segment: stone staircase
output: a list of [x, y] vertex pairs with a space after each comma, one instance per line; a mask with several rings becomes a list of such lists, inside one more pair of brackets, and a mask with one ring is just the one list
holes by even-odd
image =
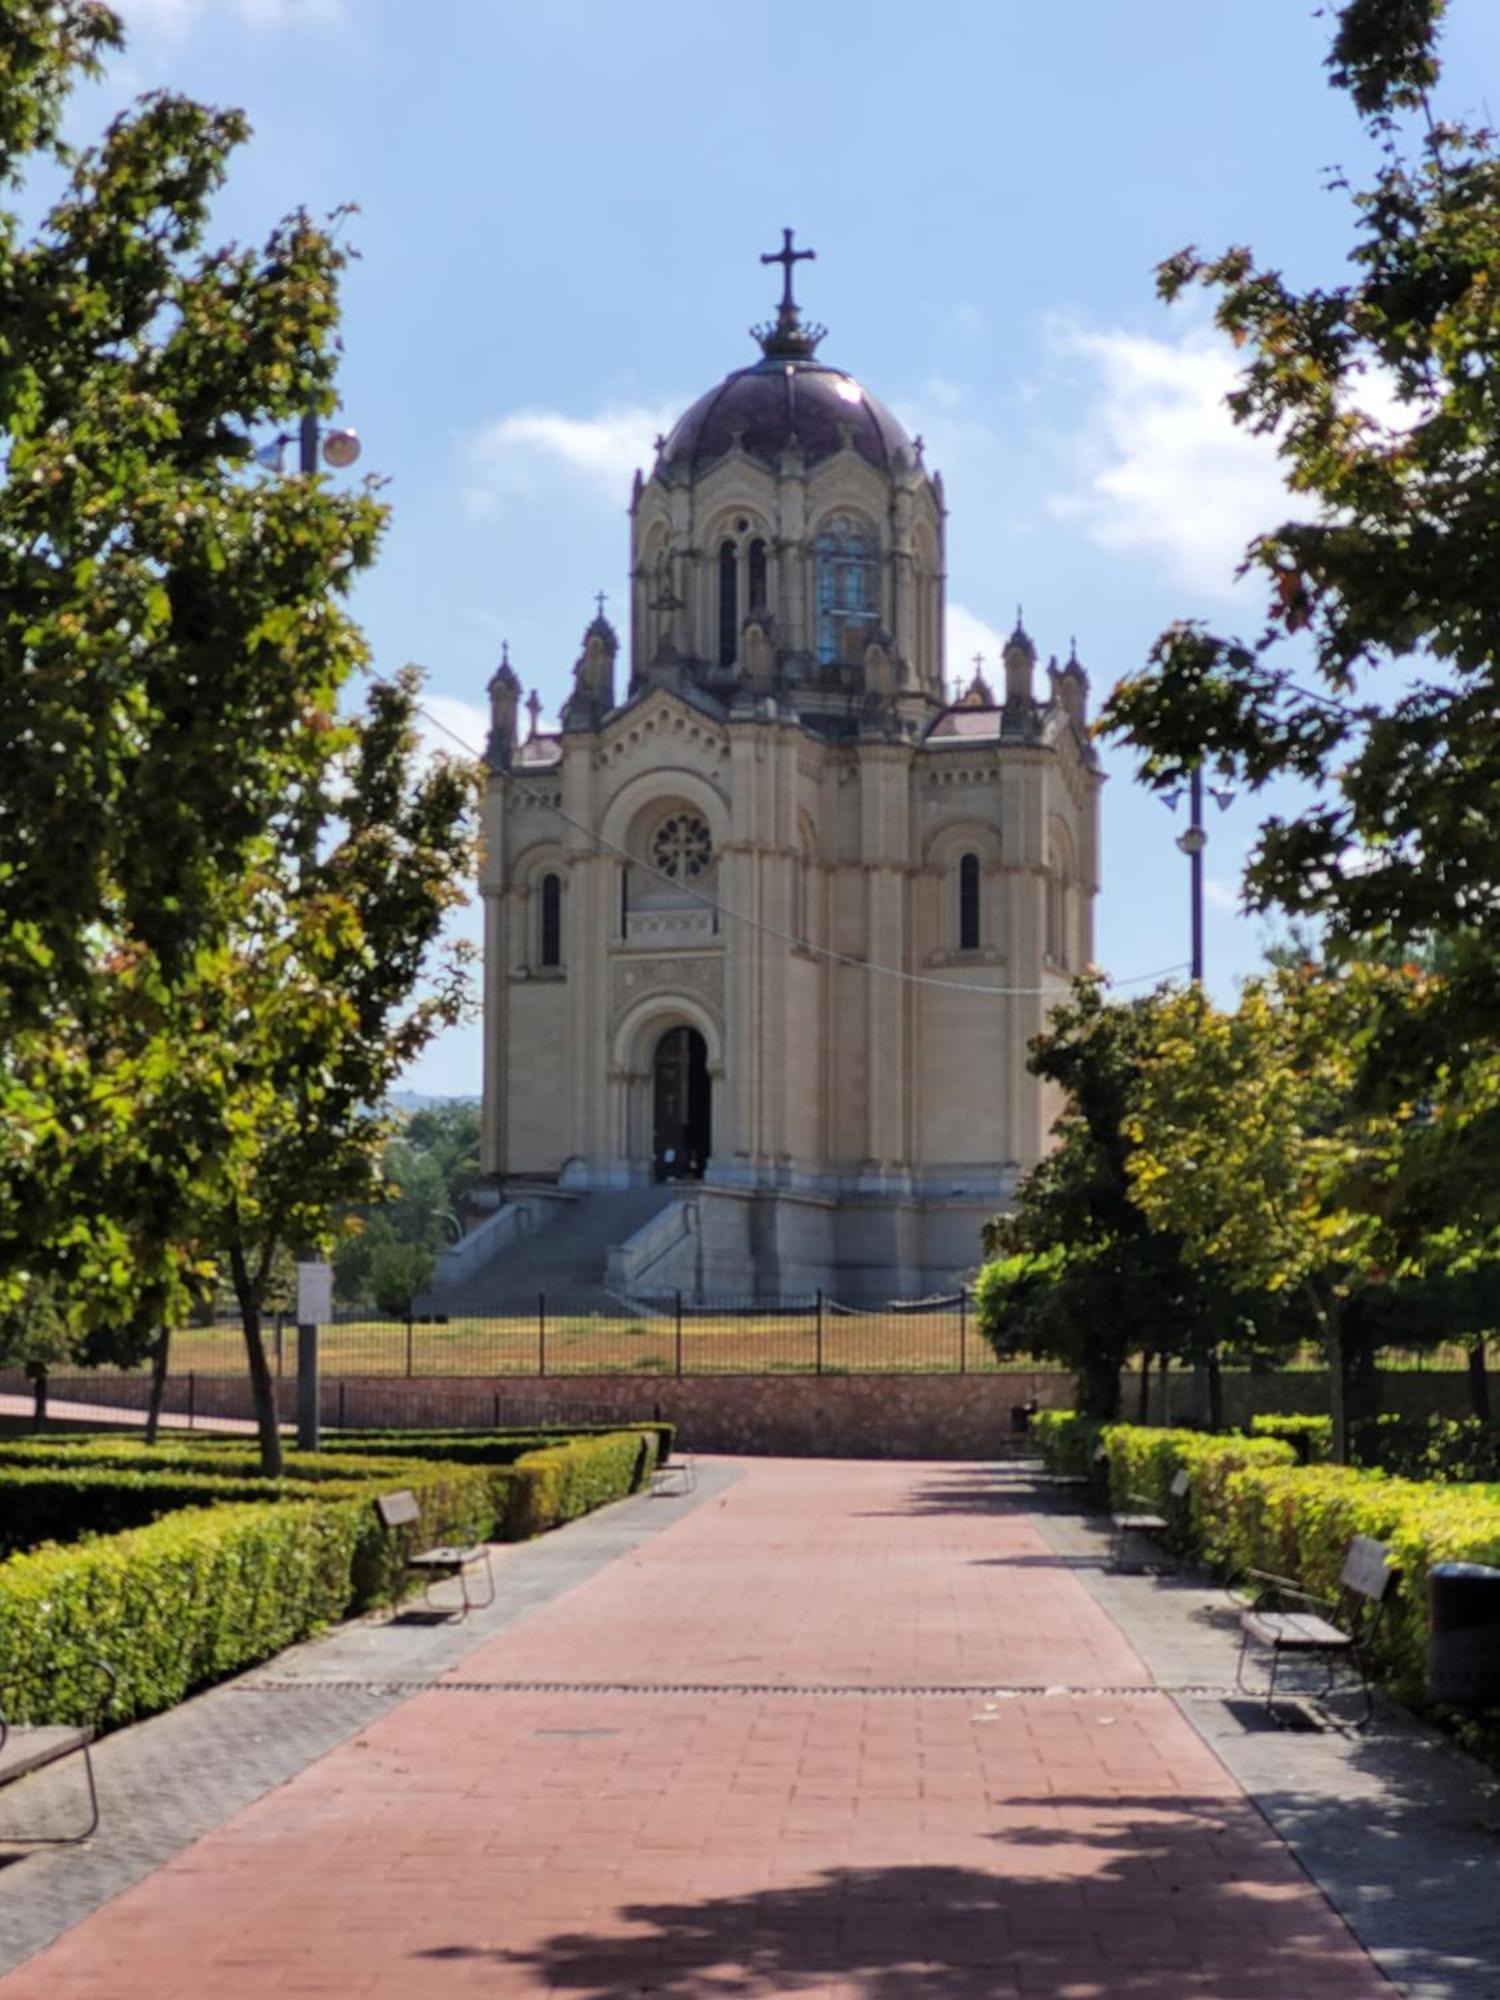
[[644, 1188], [581, 1193], [535, 1232], [496, 1249], [491, 1258], [452, 1284], [435, 1289], [423, 1307], [457, 1317], [498, 1317], [516, 1313], [536, 1313], [539, 1294], [546, 1294], [548, 1312], [573, 1314], [618, 1310], [618, 1302], [604, 1288], [609, 1251], [628, 1239], [682, 1196], [682, 1187], [663, 1185]]

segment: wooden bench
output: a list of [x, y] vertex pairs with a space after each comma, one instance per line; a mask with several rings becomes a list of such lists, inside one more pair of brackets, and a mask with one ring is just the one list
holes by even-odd
[[[1111, 1513], [1112, 1533], [1110, 1563], [1114, 1569], [1123, 1568], [1126, 1546], [1131, 1536], [1158, 1541], [1164, 1538], [1175, 1524], [1172, 1517], [1159, 1511], [1151, 1500], [1139, 1495], [1130, 1495], [1123, 1510]], [[1181, 1467], [1174, 1476], [1169, 1489], [1171, 1499], [1180, 1503], [1186, 1499], [1190, 1484], [1189, 1473]]]
[[81, 1831], [65, 1834], [0, 1833], [0, 1846], [36, 1846], [77, 1844], [89, 1839], [99, 1826], [100, 1809], [91, 1750], [112, 1699], [115, 1680], [114, 1670], [103, 1661], [86, 1660], [82, 1663], [99, 1674], [102, 1691], [95, 1722], [82, 1725], [13, 1725], [0, 1710], [0, 1788], [6, 1788], [28, 1776], [73, 1755], [82, 1755], [87, 1786], [90, 1819]]
[[1237, 1670], [1237, 1686], [1246, 1693], [1244, 1671], [1251, 1643], [1269, 1648], [1271, 1659], [1265, 1700], [1268, 1710], [1273, 1708], [1279, 1665], [1284, 1654], [1322, 1659], [1326, 1670], [1322, 1699], [1331, 1694], [1340, 1664], [1348, 1660], [1358, 1674], [1365, 1705], [1362, 1727], [1373, 1715], [1373, 1700], [1367, 1656], [1397, 1574], [1391, 1563], [1389, 1548], [1371, 1537], [1355, 1535], [1348, 1544], [1339, 1579], [1337, 1599], [1320, 1598], [1287, 1579], [1251, 1570], [1249, 1580], [1260, 1586], [1254, 1601], [1241, 1615], [1242, 1640]]
[[[404, 1572], [422, 1576], [425, 1602], [429, 1608], [462, 1619], [470, 1610], [487, 1608], [495, 1602], [495, 1586], [489, 1547], [483, 1543], [465, 1546], [443, 1545], [421, 1550], [403, 1549]], [[420, 1509], [414, 1494], [408, 1488], [377, 1498], [375, 1506], [386, 1531], [406, 1537], [406, 1531], [420, 1525]], [[441, 1578], [456, 1579], [460, 1586], [461, 1604], [439, 1605], [432, 1596], [433, 1581]], [[471, 1571], [483, 1567], [487, 1584], [487, 1595], [481, 1599], [470, 1594], [468, 1580]]]

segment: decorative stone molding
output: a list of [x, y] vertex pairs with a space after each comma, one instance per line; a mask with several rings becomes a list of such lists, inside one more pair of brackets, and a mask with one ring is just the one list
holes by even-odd
[[724, 983], [722, 957], [696, 956], [655, 958], [632, 964], [616, 962], [612, 970], [612, 1010], [617, 1020], [621, 1010], [651, 995], [665, 991], [688, 993], [722, 1009]]

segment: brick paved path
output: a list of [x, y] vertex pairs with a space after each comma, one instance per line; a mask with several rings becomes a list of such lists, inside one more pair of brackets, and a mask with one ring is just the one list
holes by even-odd
[[0, 1983], [0, 2000], [260, 2000], [262, 1996], [575, 1995], [587, 2000], [798, 1993], [864, 2000], [1083, 2000], [1116, 1995], [1343, 2000], [1392, 1992], [1134, 1652], [1019, 1511], [1000, 1511], [980, 1468], [760, 1461], [731, 1489], [469, 1657], [443, 1684], [414, 1696], [127, 1892]]

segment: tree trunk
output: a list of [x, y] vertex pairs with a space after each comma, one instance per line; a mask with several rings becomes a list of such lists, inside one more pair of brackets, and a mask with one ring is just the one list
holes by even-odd
[[1151, 1369], [1154, 1356], [1151, 1350], [1147, 1349], [1142, 1353], [1138, 1395], [1137, 1422], [1143, 1427], [1149, 1423], [1150, 1390]]
[[1226, 1430], [1223, 1378], [1221, 1362], [1218, 1348], [1214, 1347], [1209, 1350], [1206, 1361], [1210, 1429], [1217, 1434]]
[[1323, 1324], [1329, 1376], [1331, 1431], [1331, 1461], [1343, 1466], [1349, 1462], [1346, 1364], [1342, 1324], [1338, 1305], [1334, 1304], [1317, 1309]]
[[1472, 1416], [1487, 1423], [1491, 1417], [1491, 1404], [1487, 1366], [1487, 1338], [1483, 1335], [1471, 1345], [1468, 1354], [1468, 1377]]
[[236, 1245], [231, 1251], [231, 1268], [244, 1336], [252, 1391], [252, 1402], [258, 1430], [262, 1471], [267, 1477], [280, 1477], [283, 1469], [282, 1448], [274, 1380], [264, 1347], [261, 1310], [261, 1287], [252, 1280], [241, 1249]]
[[160, 1420], [168, 1376], [170, 1337], [170, 1330], [164, 1326], [152, 1354], [152, 1368], [145, 1434], [146, 1445], [154, 1446], [158, 1440]]
[[1171, 1358], [1169, 1353], [1163, 1351], [1160, 1357], [1159, 1375], [1160, 1379], [1160, 1423], [1165, 1427], [1171, 1427], [1171, 1402], [1170, 1379]]
[[27, 1370], [33, 1385], [33, 1396], [32, 1431], [39, 1433], [45, 1430], [47, 1418], [48, 1370], [44, 1363], [31, 1363]]

